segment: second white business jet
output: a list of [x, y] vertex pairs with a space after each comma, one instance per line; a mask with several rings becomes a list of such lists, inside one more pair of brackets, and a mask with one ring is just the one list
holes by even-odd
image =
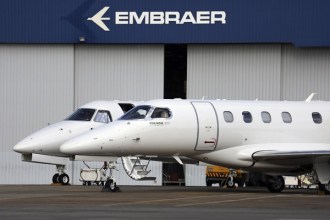
[[116, 121], [112, 123], [79, 136], [67, 142], [61, 146], [61, 152], [67, 154], [127, 156], [138, 156], [146, 158], [153, 158], [165, 156], [170, 156], [181, 163], [181, 158], [186, 157], [207, 163], [251, 171], [257, 171], [265, 174], [267, 188], [272, 192], [281, 192], [285, 185], [282, 175], [297, 175], [311, 172], [315, 173], [315, 180], [326, 193], [330, 193], [330, 102], [313, 101], [309, 99], [304, 102], [274, 101], [237, 101], [215, 100], [155, 100], [147, 102], [132, 109]]
[[[69, 156], [60, 152], [60, 146], [65, 142], [83, 133], [104, 125], [109, 123], [123, 115], [127, 111], [134, 107], [136, 103], [116, 101], [94, 101], [78, 108], [71, 116], [60, 122], [48, 126], [28, 136], [13, 147], [14, 151], [21, 153], [23, 161], [56, 165], [57, 172], [52, 179], [53, 183], [61, 183], [65, 185], [69, 183], [69, 176], [64, 171]], [[88, 160], [92, 161], [100, 159], [100, 161], [104, 161], [104, 158], [90, 157], [83, 157], [83, 160]]]

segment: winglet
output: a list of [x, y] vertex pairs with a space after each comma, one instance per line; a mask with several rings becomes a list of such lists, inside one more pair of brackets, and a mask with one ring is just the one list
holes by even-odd
[[314, 96], [315, 95], [318, 93], [311, 93], [305, 101], [306, 102], [311, 102]]

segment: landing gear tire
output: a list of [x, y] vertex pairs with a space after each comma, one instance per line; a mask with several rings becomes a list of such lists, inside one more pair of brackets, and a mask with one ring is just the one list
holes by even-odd
[[112, 179], [110, 179], [106, 181], [104, 188], [109, 190], [113, 192], [115, 192], [117, 189], [116, 182]]
[[317, 184], [319, 185], [319, 190], [320, 190], [324, 192], [324, 194], [330, 194], [330, 183], [326, 184], [322, 184], [321, 183]]
[[233, 177], [229, 177], [227, 183], [226, 184], [227, 188], [233, 188], [235, 186], [235, 182]]
[[59, 174], [57, 173], [55, 174], [54, 175], [52, 179], [52, 182], [55, 183], [59, 183], [58, 178], [59, 178]]
[[270, 176], [266, 181], [266, 186], [269, 191], [273, 193], [277, 193], [281, 192], [284, 188], [285, 186], [285, 182], [283, 177], [281, 176]]
[[63, 173], [64, 174], [59, 175], [58, 180], [62, 185], [68, 185], [70, 180], [69, 176], [67, 174]]

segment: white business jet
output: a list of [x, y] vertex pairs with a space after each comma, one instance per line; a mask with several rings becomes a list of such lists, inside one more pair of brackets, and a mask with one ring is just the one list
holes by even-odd
[[[104, 125], [109, 123], [121, 116], [127, 111], [133, 108], [136, 103], [134, 102], [108, 101], [94, 101], [80, 107], [70, 116], [63, 121], [53, 124], [41, 129], [25, 138], [14, 146], [13, 150], [22, 154], [22, 161], [56, 165], [57, 172], [52, 179], [53, 183], [61, 183], [66, 186], [69, 182], [69, 176], [64, 171], [69, 156], [60, 152], [60, 146], [65, 142], [83, 133]], [[85, 157], [81, 157], [81, 160], [98, 161], [104, 161], [109, 158]]]
[[185, 157], [211, 164], [252, 171], [263, 172], [266, 176], [266, 186], [272, 192], [281, 192], [285, 185], [282, 175], [297, 175], [311, 172], [315, 173], [315, 180], [326, 193], [330, 193], [330, 102], [314, 101], [310, 98], [303, 102], [281, 101], [237, 101], [215, 100], [155, 100], [146, 102], [132, 109], [116, 121], [72, 139], [61, 146], [61, 152], [66, 154], [128, 156], [138, 156], [146, 158], [155, 158], [165, 156], [170, 156], [180, 163]]

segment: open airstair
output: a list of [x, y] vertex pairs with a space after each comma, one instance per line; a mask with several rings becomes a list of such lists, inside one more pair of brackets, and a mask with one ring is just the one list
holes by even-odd
[[123, 166], [125, 170], [129, 177], [135, 180], [145, 181], [146, 180], [156, 180], [156, 177], [150, 177], [146, 176], [150, 173], [150, 170], [147, 170], [150, 160], [148, 161], [146, 165], [142, 164], [140, 158], [138, 157], [121, 157]]

